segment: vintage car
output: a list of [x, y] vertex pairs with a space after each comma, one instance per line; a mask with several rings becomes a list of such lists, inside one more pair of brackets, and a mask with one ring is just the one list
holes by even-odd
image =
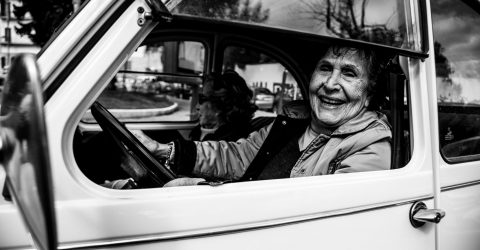
[[[480, 249], [480, 62], [479, 39], [480, 4], [476, 1], [460, 0], [429, 1], [421, 0], [325, 0], [288, 1], [284, 0], [235, 1], [173, 0], [89, 0], [60, 28], [38, 55], [18, 57], [10, 68], [3, 93], [0, 124], [1, 151], [0, 186], [3, 191], [0, 200], [0, 249], [365, 249]], [[309, 80], [319, 56], [331, 45], [370, 48], [389, 58], [378, 85], [380, 111], [386, 114], [392, 127], [392, 153], [390, 170], [231, 183], [209, 182], [205, 185], [174, 187], [160, 187], [176, 175], [152, 157], [127, 129], [140, 129], [163, 143], [187, 135], [198, 122], [196, 112], [200, 89], [207, 74], [231, 69], [239, 73], [252, 89], [262, 87], [289, 97], [281, 105], [293, 102], [306, 104]], [[135, 157], [147, 171], [154, 185], [122, 190], [105, 187], [109, 182], [130, 177], [120, 167], [124, 155]], [[273, 112], [258, 111], [252, 131], [272, 122]]]

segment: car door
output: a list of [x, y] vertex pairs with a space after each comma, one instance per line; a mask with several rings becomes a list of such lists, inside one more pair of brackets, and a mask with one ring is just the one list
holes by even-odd
[[[424, 81], [427, 77], [425, 63], [418, 57], [401, 56], [402, 70], [409, 81], [400, 85], [401, 104], [406, 99], [407, 131], [400, 131], [411, 143], [404, 148], [409, 154], [405, 163], [390, 170], [370, 172], [225, 184], [218, 186], [199, 186], [129, 190], [115, 190], [105, 188], [91, 180], [82, 172], [73, 152], [73, 139], [78, 124], [90, 106], [108, 85], [125, 60], [141, 42], [148, 32], [136, 26], [138, 18], [137, 6], [131, 6], [98, 43], [94, 43], [91, 51], [74, 68], [59, 88], [53, 91], [46, 104], [46, 121], [53, 176], [59, 243], [62, 248], [148, 249], [169, 248], [250, 249], [316, 249], [320, 247], [338, 249], [366, 248], [371, 249], [435, 249], [436, 228], [433, 224], [411, 225], [412, 209], [417, 202], [424, 202], [428, 208], [434, 207], [434, 170], [432, 158], [431, 131], [428, 101], [424, 97], [430, 95]], [[322, 45], [349, 41], [324, 38]], [[359, 42], [351, 43], [358, 46], [368, 46]], [[127, 37], [133, 41], [111, 38]], [[238, 25], [233, 25], [226, 28], [236, 29]], [[135, 129], [136, 124], [126, 125]]]
[[[64, 246], [80, 245], [91, 247], [129, 248], [134, 244], [138, 249], [161, 248], [204, 248], [219, 249], [227, 246], [231, 249], [260, 248], [284, 249], [293, 247], [307, 249], [322, 247], [343, 249], [356, 248], [381, 249], [435, 249], [435, 226], [429, 223], [415, 228], [410, 221], [410, 215], [413, 205], [418, 201], [424, 202], [428, 208], [434, 208], [434, 171], [432, 159], [431, 132], [428, 101], [424, 97], [430, 94], [422, 79], [426, 79], [426, 64], [419, 58], [402, 56], [402, 69], [408, 80], [408, 85], [401, 85], [401, 104], [408, 103], [406, 129], [400, 132], [410, 140], [409, 146], [401, 145], [411, 154], [403, 165], [397, 166], [394, 170], [349, 174], [226, 184], [218, 186], [201, 186], [131, 190], [111, 190], [94, 183], [79, 170], [80, 166], [74, 156], [71, 145], [76, 123], [95, 97], [71, 99], [66, 95], [68, 89], [77, 93], [89, 93], [90, 89], [84, 89], [87, 84], [96, 89], [104, 88], [109, 82], [83, 81], [81, 86], [73, 79], [65, 84], [63, 91], [56, 94], [49, 104], [51, 120], [57, 121], [50, 129], [63, 131], [64, 137], [56, 137], [53, 143], [57, 149], [65, 148], [63, 159], [59, 159], [54, 163], [57, 169], [69, 169], [58, 174], [59, 185], [67, 185], [80, 191], [60, 191], [65, 198], [73, 195], [72, 199], [77, 199], [80, 192], [84, 205], [73, 203], [62, 207], [60, 227], [64, 233], [60, 241]], [[103, 73], [89, 67], [85, 73], [95, 79], [103, 79]], [[222, 31], [241, 29], [239, 24], [226, 25]], [[63, 113], [54, 112], [54, 107], [65, 105], [67, 110]], [[214, 50], [218, 53], [212, 60], [218, 60], [225, 56], [224, 52]], [[99, 63], [94, 56], [89, 62], [94, 65]], [[137, 124], [126, 124], [131, 128], [142, 127]], [[77, 225], [74, 231], [67, 222]], [[119, 69], [112, 67], [108, 73]], [[169, 26], [175, 27], [175, 19]], [[198, 19], [198, 25], [206, 23]], [[292, 33], [284, 32], [285, 37]], [[80, 239], [77, 232], [82, 231]], [[292, 72], [301, 70], [293, 68]]]
[[477, 42], [479, 31], [476, 25], [471, 24], [480, 22], [480, 6], [477, 2], [461, 1], [446, 1], [442, 2], [432, 1], [433, 34], [435, 43], [435, 56], [438, 115], [438, 139], [439, 147], [437, 151], [439, 160], [441, 193], [440, 198], [440, 207], [445, 210], [448, 215], [439, 226], [440, 249], [478, 249], [480, 245], [478, 237], [480, 230], [478, 218], [480, 214], [480, 122], [480, 75], [479, 71], [480, 53]]

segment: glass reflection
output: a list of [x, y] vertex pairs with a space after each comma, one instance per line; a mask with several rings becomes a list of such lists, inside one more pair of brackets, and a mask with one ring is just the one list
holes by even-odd
[[408, 1], [394, 0], [387, 1], [381, 0], [302, 0], [298, 1], [280, 0], [260, 0], [256, 1], [244, 0], [210, 1], [206, 0], [198, 1], [182, 1], [173, 12], [177, 14], [186, 14], [217, 19], [241, 21], [285, 28], [322, 35], [360, 40], [409, 49], [419, 49], [418, 31], [412, 28], [413, 22], [410, 17], [411, 7]]

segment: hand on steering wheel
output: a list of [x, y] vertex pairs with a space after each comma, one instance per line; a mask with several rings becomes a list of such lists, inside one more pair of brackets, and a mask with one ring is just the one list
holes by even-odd
[[169, 169], [159, 162], [141, 142], [119, 121], [104, 107], [100, 103], [96, 102], [91, 106], [92, 115], [93, 115], [104, 132], [110, 136], [120, 148], [127, 160], [124, 163], [122, 167], [141, 187], [157, 187], [162, 186], [166, 183], [176, 178], [176, 175]]

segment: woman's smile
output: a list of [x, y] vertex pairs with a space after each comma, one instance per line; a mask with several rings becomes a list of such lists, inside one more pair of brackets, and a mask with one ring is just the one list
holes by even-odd
[[337, 108], [337, 107], [346, 103], [347, 102], [341, 99], [327, 96], [323, 95], [320, 95], [319, 98], [320, 102], [326, 106], [332, 106], [333, 108]]

